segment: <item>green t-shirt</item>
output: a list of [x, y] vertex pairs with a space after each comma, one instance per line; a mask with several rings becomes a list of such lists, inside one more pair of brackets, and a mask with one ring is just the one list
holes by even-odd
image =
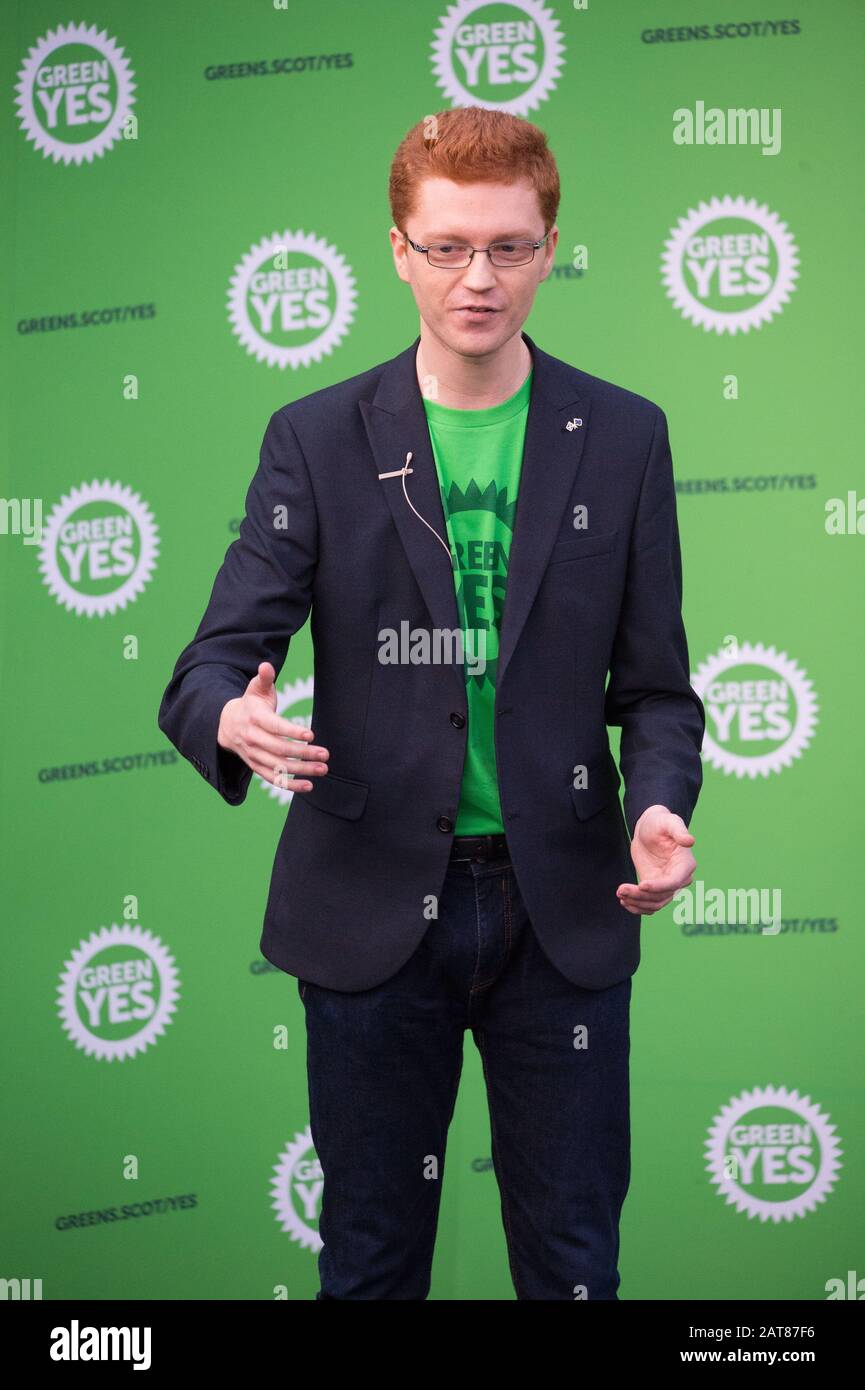
[[531, 370], [522, 386], [507, 400], [487, 409], [457, 409], [423, 398], [451, 549], [457, 558], [458, 569], [454, 571], [458, 616], [464, 634], [468, 719], [467, 746], [455, 832], [462, 835], [503, 833], [494, 748], [494, 713], [500, 625], [506, 589], [509, 556], [515, 515], [532, 378]]

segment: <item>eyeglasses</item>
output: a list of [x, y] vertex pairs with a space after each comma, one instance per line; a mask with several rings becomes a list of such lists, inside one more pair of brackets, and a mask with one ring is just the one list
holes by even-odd
[[488, 248], [474, 248], [464, 244], [450, 243], [423, 246], [416, 243], [403, 232], [405, 239], [415, 251], [426, 254], [429, 264], [436, 267], [456, 269], [468, 267], [477, 251], [482, 251], [488, 254], [492, 264], [499, 267], [518, 266], [533, 261], [535, 250], [544, 245], [548, 238], [548, 234], [538, 241], [505, 241], [493, 243]]

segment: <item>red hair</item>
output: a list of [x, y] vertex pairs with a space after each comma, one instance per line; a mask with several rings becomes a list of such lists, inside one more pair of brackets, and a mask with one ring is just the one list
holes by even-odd
[[418, 186], [425, 177], [444, 177], [459, 183], [487, 182], [510, 183], [520, 179], [529, 181], [537, 193], [546, 234], [556, 221], [560, 197], [560, 183], [556, 164], [544, 132], [527, 120], [502, 111], [471, 106], [452, 108], [426, 117], [409, 130], [398, 147], [392, 161], [389, 180], [389, 199], [394, 226], [404, 231], [407, 218], [415, 212]]

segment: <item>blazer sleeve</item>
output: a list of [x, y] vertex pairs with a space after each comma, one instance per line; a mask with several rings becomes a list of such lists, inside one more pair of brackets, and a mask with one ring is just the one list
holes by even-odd
[[702, 784], [701, 748], [705, 726], [704, 704], [691, 686], [688, 649], [682, 617], [682, 573], [674, 481], [666, 415], [658, 408], [631, 535], [627, 579], [612, 653], [605, 703], [606, 723], [621, 726], [620, 765], [625, 784], [624, 813], [631, 837], [642, 812], [653, 804], [663, 804], [689, 824]]
[[310, 611], [318, 545], [318, 527], [312, 484], [299, 442], [283, 408], [272, 415], [264, 435], [259, 464], [246, 495], [244, 518], [215, 578], [208, 605], [192, 641], [181, 652], [159, 707], [158, 724], [167, 737], [231, 806], [244, 802], [253, 772], [238, 755], [217, 745], [217, 730], [224, 703], [243, 694], [261, 661], [270, 661], [278, 675], [293, 635], [302, 627]]

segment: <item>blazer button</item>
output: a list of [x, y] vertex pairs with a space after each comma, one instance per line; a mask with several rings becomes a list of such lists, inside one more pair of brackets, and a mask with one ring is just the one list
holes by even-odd
[[442, 816], [437, 821], [437, 828], [443, 832], [449, 832], [453, 830], [454, 823], [449, 818]]
[[465, 716], [460, 712], [452, 712], [449, 717], [452, 725], [456, 728], [462, 728], [466, 722]]

